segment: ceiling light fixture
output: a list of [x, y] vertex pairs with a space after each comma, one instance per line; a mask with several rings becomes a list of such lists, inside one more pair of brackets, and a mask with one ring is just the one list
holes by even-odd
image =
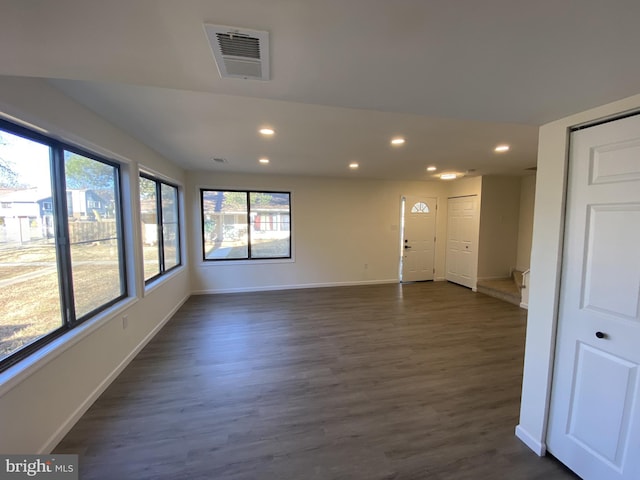
[[457, 174], [455, 173], [445, 173], [440, 175], [440, 179], [445, 180], [452, 180], [457, 178]]
[[396, 137], [391, 140], [391, 144], [397, 146], [401, 145], [405, 143], [405, 139], [401, 137]]
[[269, 136], [274, 134], [275, 132], [273, 129], [269, 128], [262, 128], [258, 131], [263, 135]]
[[499, 153], [503, 153], [509, 151], [510, 147], [509, 145], [503, 144], [495, 147], [494, 151]]
[[353, 170], [357, 169], [358, 167], [359, 169], [359, 164], [357, 162], [353, 162], [349, 164], [349, 168]]
[[433, 166], [429, 166], [428, 168], [427, 166], [427, 171], [431, 171], [429, 172], [437, 170], [437, 167]]
[[259, 159], [259, 163], [264, 164], [269, 164], [269, 162], [270, 162], [268, 158], [264, 158], [264, 157]]

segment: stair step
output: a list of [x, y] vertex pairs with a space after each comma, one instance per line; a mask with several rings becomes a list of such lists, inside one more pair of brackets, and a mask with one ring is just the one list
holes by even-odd
[[502, 278], [504, 279], [484, 280], [477, 283], [477, 291], [486, 295], [491, 296], [518, 306], [520, 306], [521, 298], [520, 288], [516, 284], [513, 278]]

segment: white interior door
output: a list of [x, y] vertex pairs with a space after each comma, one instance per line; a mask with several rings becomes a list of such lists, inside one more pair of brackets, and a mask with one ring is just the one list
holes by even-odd
[[476, 288], [477, 254], [478, 222], [477, 195], [471, 196], [448, 198], [448, 216], [446, 262], [446, 280], [471, 288]]
[[405, 196], [404, 218], [402, 272], [402, 282], [434, 280], [435, 231], [435, 221], [437, 206], [437, 198]]
[[576, 131], [572, 133], [565, 237], [556, 351], [547, 439], [548, 450], [585, 480], [640, 480], [640, 382], [638, 369], [640, 356], [640, 115]]

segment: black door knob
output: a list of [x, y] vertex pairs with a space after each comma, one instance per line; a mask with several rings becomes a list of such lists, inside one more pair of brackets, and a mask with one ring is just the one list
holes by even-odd
[[597, 331], [595, 334], [597, 338], [601, 339], [606, 338], [607, 335], [604, 333], [600, 331]]

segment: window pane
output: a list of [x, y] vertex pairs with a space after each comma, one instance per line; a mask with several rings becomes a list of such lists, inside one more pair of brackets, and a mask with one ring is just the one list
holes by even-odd
[[71, 244], [72, 269], [76, 316], [79, 318], [120, 296], [124, 293], [120, 281], [118, 239], [86, 243]]
[[251, 258], [287, 258], [291, 256], [290, 251], [290, 193], [276, 193], [250, 192], [251, 229]]
[[117, 169], [113, 166], [70, 152], [64, 151], [69, 218], [68, 223], [71, 248], [72, 274], [76, 313], [77, 319], [124, 294], [124, 282], [121, 276], [120, 239], [118, 235], [117, 221], [119, 221], [116, 200], [118, 194], [116, 181]]
[[162, 208], [163, 234], [164, 257], [165, 265], [165, 271], [170, 269], [175, 266], [180, 264], [179, 236], [178, 219], [178, 190], [174, 187], [163, 183], [161, 186]]
[[24, 346], [63, 326], [61, 310], [56, 258], [53, 204], [51, 185], [50, 150], [48, 146], [0, 130], [0, 284], [2, 291], [0, 298], [0, 361]]
[[158, 237], [158, 228], [157, 207], [156, 182], [141, 176], [139, 185], [140, 191], [141, 224], [142, 231], [144, 270], [144, 279], [147, 280], [159, 274], [160, 272], [160, 259]]
[[204, 259], [237, 259], [248, 258], [247, 219], [247, 192], [203, 191], [202, 195]]
[[416, 202], [411, 209], [410, 213], [429, 213], [429, 209], [428, 205], [423, 202]]

